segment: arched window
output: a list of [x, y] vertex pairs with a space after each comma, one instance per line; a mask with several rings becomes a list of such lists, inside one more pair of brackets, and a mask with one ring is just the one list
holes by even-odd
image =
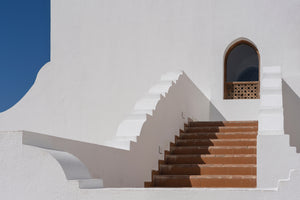
[[258, 49], [250, 42], [246, 40], [240, 40], [229, 47], [225, 55], [224, 66], [224, 99], [259, 99], [259, 86], [260, 88], [259, 79], [259, 71], [260, 67], [259, 65], [260, 61]]

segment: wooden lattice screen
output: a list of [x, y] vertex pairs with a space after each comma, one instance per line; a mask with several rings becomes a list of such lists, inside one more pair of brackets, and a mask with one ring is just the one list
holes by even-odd
[[259, 81], [252, 81], [250, 82], [225, 82], [224, 94], [224, 98], [227, 99], [259, 99]]

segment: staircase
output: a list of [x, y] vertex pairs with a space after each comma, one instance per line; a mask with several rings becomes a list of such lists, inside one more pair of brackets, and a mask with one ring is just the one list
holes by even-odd
[[170, 151], [166, 151], [164, 160], [159, 161], [159, 171], [152, 171], [152, 182], [145, 182], [145, 187], [256, 187], [256, 141], [258, 126], [258, 121], [227, 121], [225, 122], [191, 122], [185, 126], [184, 131], [180, 131], [180, 136], [175, 136], [175, 144], [170, 142]]

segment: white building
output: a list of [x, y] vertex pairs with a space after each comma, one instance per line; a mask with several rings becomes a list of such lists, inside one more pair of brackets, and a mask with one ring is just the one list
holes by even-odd
[[[299, 199], [300, 167], [300, 128], [300, 27], [300, 0], [230, 0], [224, 1], [204, 0], [51, 0], [51, 61], [42, 68], [32, 88], [14, 107], [0, 114], [0, 193], [3, 199], [179, 199], [185, 198], [226, 199]], [[256, 188], [144, 188], [144, 181], [151, 181], [151, 170], [157, 170], [157, 161], [164, 158], [164, 151], [170, 148], [169, 144], [189, 120], [198, 121], [258, 121]], [[238, 90], [227, 89], [227, 85], [243, 80], [253, 88], [242, 92], [255, 99], [226, 99], [238, 94]], [[249, 74], [253, 75], [250, 83]]]

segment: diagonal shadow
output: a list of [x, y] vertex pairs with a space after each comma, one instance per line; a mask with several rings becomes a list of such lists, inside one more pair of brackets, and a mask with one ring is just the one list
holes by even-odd
[[300, 117], [300, 99], [299, 97], [287, 83], [287, 82], [283, 80], [282, 82], [283, 94], [283, 98], [284, 118], [284, 129], [285, 133], [290, 135], [290, 144], [291, 146], [295, 146], [297, 149], [297, 153], [300, 153], [300, 125], [299, 121]]

